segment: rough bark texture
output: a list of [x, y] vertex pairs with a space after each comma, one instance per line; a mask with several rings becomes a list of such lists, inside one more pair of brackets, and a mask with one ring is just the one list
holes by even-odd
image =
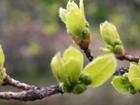
[[42, 99], [49, 96], [60, 93], [63, 93], [61, 88], [57, 85], [51, 85], [53, 86], [45, 87], [34, 87], [26, 91], [16, 92], [0, 92], [0, 98], [3, 99], [11, 100], [11, 99], [23, 101], [33, 101], [37, 100]]
[[140, 59], [140, 57], [136, 57], [131, 55], [126, 54], [120, 58], [117, 59], [122, 60], [124, 60], [132, 62], [138, 63]]
[[35, 87], [35, 86], [24, 83], [21, 82], [12, 78], [9, 76], [7, 76], [4, 82], [4, 85], [9, 85], [15, 87], [19, 89], [28, 90], [34, 87]]

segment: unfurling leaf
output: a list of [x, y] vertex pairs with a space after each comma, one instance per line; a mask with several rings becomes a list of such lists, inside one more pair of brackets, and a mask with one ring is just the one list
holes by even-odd
[[64, 53], [63, 55], [63, 59], [65, 63], [65, 68], [69, 77], [70, 81], [77, 81], [80, 75], [81, 71], [83, 67], [83, 56], [81, 52], [74, 48], [75, 47], [70, 46]]
[[105, 21], [105, 22], [100, 24], [100, 31], [103, 39], [106, 45], [112, 45], [112, 46], [117, 42], [120, 44], [121, 43], [119, 35], [117, 30], [115, 26], [107, 21]]
[[5, 56], [2, 49], [1, 44], [0, 47], [0, 84], [3, 84], [4, 82], [4, 80], [7, 76], [5, 68], [3, 67], [4, 65], [5, 60]]
[[0, 46], [0, 68], [4, 68], [3, 67], [5, 60], [5, 56], [2, 49], [1, 44]]
[[136, 90], [140, 90], [140, 78], [135, 78], [131, 80], [131, 82], [133, 86]]
[[109, 52], [113, 52], [117, 57], [120, 57], [124, 55], [125, 53], [123, 46], [123, 45], [120, 39], [119, 34], [115, 26], [115, 25], [112, 24], [106, 21], [105, 22], [100, 24], [100, 32], [103, 39], [105, 43], [106, 49], [108, 49]]
[[115, 76], [112, 81], [113, 82], [111, 82], [113, 86], [118, 92], [123, 93], [127, 93], [136, 94], [138, 91], [132, 83], [133, 82], [129, 80], [129, 74], [127, 73], [123, 74], [125, 75], [119, 76]]
[[7, 74], [5, 68], [0, 68], [0, 85], [4, 83], [4, 81], [7, 76]]
[[52, 71], [54, 75], [60, 83], [63, 83], [66, 87], [67, 85], [70, 86], [78, 81], [78, 80], [80, 76], [81, 71], [83, 66], [83, 56], [80, 51], [79, 51], [73, 47], [72, 46], [70, 47], [64, 52], [63, 57], [63, 59], [60, 55], [60, 53], [59, 53], [53, 57], [52, 62], [51, 60], [51, 65]]
[[58, 81], [67, 83], [68, 80], [66, 80], [67, 76], [67, 74], [65, 74], [66, 72], [64, 65], [64, 63], [61, 57], [60, 53], [58, 53], [52, 58], [51, 65], [52, 71], [54, 76], [55, 76]]
[[66, 24], [67, 30], [69, 34], [75, 37], [82, 37], [82, 35], [85, 31], [86, 28], [89, 34], [89, 32], [88, 25], [86, 24], [88, 24], [85, 18], [84, 9], [84, 7], [83, 0], [80, 0], [80, 4], [79, 2], [80, 7], [78, 7], [78, 6], [73, 0], [69, 0], [67, 4], [67, 5], [66, 9], [60, 8], [59, 11], [59, 15], [62, 21]]
[[123, 76], [115, 76], [112, 81], [111, 83], [116, 90], [121, 93], [128, 93], [129, 92], [128, 87], [125, 86], [125, 85], [127, 81], [126, 82]]
[[79, 60], [79, 61], [83, 67], [83, 55], [80, 51], [75, 48], [71, 46], [67, 49], [66, 49], [63, 55], [64, 62], [65, 60], [66, 62], [69, 58], [73, 58]]
[[138, 65], [131, 63], [130, 66], [129, 70], [128, 75], [129, 80], [136, 90], [140, 90], [140, 67], [138, 62]]
[[108, 55], [101, 56], [92, 61], [91, 63], [86, 66], [83, 72], [84, 73], [86, 73], [90, 75], [92, 79], [92, 83], [91, 86], [94, 87], [98, 87], [102, 85], [112, 76], [115, 71], [117, 64], [116, 65], [116, 60], [113, 54], [106, 54]]
[[137, 78], [140, 78], [140, 71], [139, 67], [135, 64], [131, 63], [130, 66], [128, 74], [128, 76], [130, 83], [133, 79]]
[[79, 7], [73, 0], [69, 0], [67, 4], [67, 5], [66, 9], [60, 8], [59, 11], [59, 16], [61, 20], [65, 23], [67, 30], [68, 34], [72, 37], [76, 44], [77, 44], [83, 49], [87, 49], [89, 45], [90, 41], [90, 38], [89, 25], [85, 17], [84, 9], [84, 5], [83, 0], [80, 0]]
[[69, 77], [69, 81], [72, 83], [78, 81], [82, 68], [82, 66], [80, 62], [80, 61], [73, 58], [69, 58], [66, 62], [65, 64], [65, 68], [68, 76]]

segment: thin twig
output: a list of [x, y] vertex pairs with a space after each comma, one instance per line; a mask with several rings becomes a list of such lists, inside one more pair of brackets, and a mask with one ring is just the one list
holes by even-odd
[[90, 49], [84, 49], [86, 50], [83, 49], [84, 52], [86, 56], [90, 62], [92, 61], [94, 57], [93, 56], [91, 53]]
[[118, 69], [114, 74], [114, 75], [118, 75], [116, 76], [122, 75], [128, 72], [129, 71], [129, 67], [122, 67]]
[[12, 78], [8, 75], [4, 81], [4, 85], [9, 85], [15, 87], [19, 89], [28, 90], [34, 87], [35, 87], [35, 86], [24, 83], [21, 82]]
[[122, 60], [126, 60], [132, 62], [138, 63], [140, 59], [140, 57], [136, 57], [128, 54], [125, 54], [125, 55], [117, 59]]

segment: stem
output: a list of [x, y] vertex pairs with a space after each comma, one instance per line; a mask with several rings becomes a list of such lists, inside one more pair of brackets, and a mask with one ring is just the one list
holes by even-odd
[[129, 68], [130, 67], [122, 67], [113, 74], [118, 76], [121, 75], [122, 75], [128, 72]]
[[86, 50], [83, 49], [84, 52], [86, 56], [90, 62], [92, 61], [94, 57], [91, 55], [91, 53], [90, 49], [84, 49]]
[[136, 57], [128, 54], [125, 54], [125, 55], [117, 59], [122, 60], [126, 60], [132, 62], [138, 63], [140, 59], [140, 57]]
[[28, 90], [34, 87], [35, 87], [35, 86], [24, 83], [21, 82], [12, 78], [9, 76], [8, 75], [4, 81], [4, 85], [9, 85], [15, 87], [19, 89]]
[[31, 89], [27, 91], [17, 92], [0, 92], [0, 98], [2, 99], [11, 100], [11, 99], [23, 101], [34, 101], [36, 100], [45, 98], [45, 97], [60, 93], [62, 94], [63, 92], [59, 85], [51, 85], [53, 86], [46, 87], [42, 88], [44, 87], [34, 87]]
[[11, 100], [11, 99], [23, 101], [34, 101], [36, 100], [45, 98], [45, 97], [60, 93], [62, 94], [63, 92], [62, 88], [58, 85], [53, 85], [46, 87], [39, 87], [32, 85], [28, 85], [30, 84], [23, 83], [10, 77], [11, 76], [7, 76], [5, 80], [4, 81], [4, 85], [9, 85], [15, 87], [19, 89], [23, 89], [25, 91], [17, 92], [0, 92], [0, 99], [2, 99]]

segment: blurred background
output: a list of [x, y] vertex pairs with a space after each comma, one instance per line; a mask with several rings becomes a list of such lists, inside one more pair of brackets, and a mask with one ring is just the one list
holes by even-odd
[[[63, 52], [68, 46], [72, 44], [71, 38], [67, 35], [65, 27], [58, 17], [58, 11], [59, 7], [65, 7], [68, 0], [0, 0], [0, 42], [4, 50], [6, 57], [6, 62], [5, 67], [7, 68], [7, 72], [14, 78], [27, 83], [34, 84], [40, 86], [44, 86], [58, 83], [52, 75], [50, 67], [50, 62], [55, 53], [59, 51]], [[128, 53], [138, 56], [140, 56], [140, 0], [84, 0], [85, 4], [85, 9], [87, 18], [90, 24], [91, 31], [93, 38], [92, 42], [90, 47], [92, 51], [96, 56], [100, 54], [99, 48], [103, 46], [99, 31], [99, 24], [107, 20], [111, 22], [116, 25], [118, 29], [126, 49]], [[10, 101], [0, 100], [0, 105], [63, 105], [133, 105], [139, 105], [140, 101], [140, 95], [126, 95], [120, 94], [114, 90], [109, 81], [108, 83], [101, 87], [96, 89], [88, 89], [87, 91], [80, 95], [66, 94], [62, 95], [58, 94], [44, 99], [40, 101], [30, 102]], [[0, 90], [9, 90], [20, 91], [14, 89], [11, 87], [0, 87]], [[85, 57], [85, 65], [89, 62]], [[128, 62], [123, 62], [123, 65], [128, 65]], [[74, 0], [78, 3], [79, 1]]]

